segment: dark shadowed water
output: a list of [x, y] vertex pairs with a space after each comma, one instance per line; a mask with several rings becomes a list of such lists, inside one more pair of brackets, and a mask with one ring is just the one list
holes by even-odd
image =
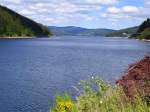
[[110, 81], [114, 81], [119, 78], [128, 65], [129, 64], [141, 58], [148, 52], [150, 52], [150, 43], [141, 41], [117, 38], [90, 37], [89, 38], [83, 37], [55, 37], [50, 39], [42, 38], [44, 39], [33, 39], [11, 40], [0, 40], [0, 112], [48, 112], [49, 109], [53, 102], [53, 96], [57, 93], [61, 93], [64, 91], [68, 91], [74, 96], [76, 92], [73, 87], [82, 79], [86, 79], [94, 75], [98, 76], [105, 80]]

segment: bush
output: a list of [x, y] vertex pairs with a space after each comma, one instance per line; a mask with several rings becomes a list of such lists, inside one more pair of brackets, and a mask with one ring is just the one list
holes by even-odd
[[142, 32], [140, 36], [138, 37], [141, 39], [150, 39], [150, 32]]
[[137, 95], [139, 95], [144, 98], [142, 99], [147, 99], [147, 101], [150, 105], [150, 56], [145, 56], [144, 58], [139, 61], [135, 63], [131, 64], [125, 73], [120, 80], [117, 81], [117, 85], [118, 84], [123, 87], [123, 89], [126, 95], [130, 97], [130, 98], [134, 98]]
[[[76, 102], [73, 102], [68, 95], [63, 97], [58, 96], [57, 98], [56, 96], [56, 102], [54, 108], [49, 112], [150, 112], [150, 108], [148, 106], [145, 101], [144, 101], [139, 97], [138, 96], [133, 100], [126, 96], [122, 88], [116, 85], [115, 86], [111, 86], [100, 79], [95, 78], [85, 81], [81, 81], [79, 87], [78, 87], [80, 91], [80, 95], [77, 97]], [[69, 105], [69, 106], [66, 105], [70, 104]]]

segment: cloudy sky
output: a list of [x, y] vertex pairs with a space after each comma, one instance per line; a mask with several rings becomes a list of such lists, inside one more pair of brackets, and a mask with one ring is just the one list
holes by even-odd
[[150, 0], [0, 0], [0, 4], [12, 9], [25, 16], [35, 20], [36, 21], [45, 25], [58, 26], [77, 26], [89, 28], [110, 28], [117, 29], [124, 28], [137, 25], [147, 18], [150, 17]]

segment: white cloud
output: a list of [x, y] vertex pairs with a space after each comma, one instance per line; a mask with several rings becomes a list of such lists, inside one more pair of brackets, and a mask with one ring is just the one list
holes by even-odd
[[[30, 4], [21, 9], [19, 9], [19, 13], [24, 15], [28, 17], [30, 17], [38, 22], [40, 22], [44, 24], [49, 24], [64, 23], [76, 21], [77, 22], [81, 20], [87, 21], [91, 21], [95, 19], [95, 17], [87, 14], [91, 13], [100, 12], [100, 11], [102, 7], [101, 6], [93, 5], [87, 5], [89, 4], [81, 5], [74, 4], [70, 2], [67, 2], [69, 1], [59, 3], [59, 4], [55, 2], [50, 3], [45, 1], [46, 2], [35, 2], [34, 4]], [[18, 10], [17, 8], [16, 10]]]
[[108, 19], [109, 20], [117, 21], [121, 19], [125, 19], [126, 17], [126, 19], [130, 17], [131, 16], [126, 15], [119, 13], [121, 14], [117, 14], [111, 13], [113, 14], [107, 13], [103, 13], [101, 16]]
[[88, 2], [93, 3], [105, 5], [113, 5], [118, 3], [118, 0], [87, 0]]
[[16, 11], [23, 15], [35, 20], [38, 22], [45, 24], [61, 24], [78, 23], [78, 25], [80, 20], [81, 24], [83, 23], [81, 22], [93, 22], [94, 25], [96, 20], [97, 21], [101, 21], [100, 19], [106, 20], [115, 22], [125, 18], [130, 20], [133, 19], [144, 19], [148, 17], [150, 17], [150, 0], [144, 0], [144, 6], [141, 5], [140, 7], [134, 6], [137, 4], [127, 5], [119, 4], [121, 0], [40, 0], [0, 0], [3, 5], [7, 6], [7, 7]]
[[[148, 14], [145, 8], [141, 7], [129, 6], [123, 6], [118, 8], [116, 7], [111, 7], [107, 8], [105, 12], [101, 14], [101, 16], [108, 20], [109, 21], [111, 21], [114, 25], [116, 22], [116, 26], [120, 21], [123, 21], [124, 20], [132, 23], [134, 21], [142, 21], [147, 16], [146, 14]], [[146, 15], [143, 15], [141, 14], [145, 14]]]
[[[68, 2], [56, 3], [38, 2], [28, 6], [25, 11], [23, 8], [23, 10], [19, 12], [22, 14], [31, 15], [36, 13], [39, 19], [34, 19], [40, 22], [42, 19], [42, 23], [54, 24], [59, 23], [63, 23], [68, 22], [77, 21], [77, 22], [81, 20], [90, 21], [91, 21], [95, 19], [95, 17], [88, 14], [91, 13], [91, 14], [96, 12], [99, 13], [102, 8], [101, 6], [93, 5], [89, 5], [87, 4], [83, 5], [79, 5], [66, 1]], [[43, 16], [41, 16], [39, 18], [39, 14]], [[34, 17], [36, 16], [34, 15], [33, 15]]]
[[[141, 7], [129, 6], [124, 6], [119, 8], [115, 7], [111, 7], [107, 8], [105, 13], [102, 14], [102, 17], [108, 18], [113, 20], [113, 22], [115, 18], [116, 20], [117, 21], [120, 19], [125, 19], [123, 18], [130, 19], [136, 18], [140, 13], [141, 15], [142, 9]], [[145, 8], [143, 11], [144, 14], [145, 10]]]
[[119, 3], [120, 0], [75, 0], [77, 1], [69, 0], [75, 3], [81, 4], [85, 4], [98, 5], [114, 5], [118, 3]]
[[5, 1], [2, 0], [2, 2], [12, 3], [17, 4], [21, 3], [21, 0], [3, 0]]
[[113, 14], [117, 14], [121, 12], [121, 9], [114, 7], [109, 7], [107, 10], [107, 12]]
[[146, 7], [150, 7], [150, 0], [144, 0], [144, 3]]
[[130, 6], [124, 6], [120, 8], [115, 7], [111, 7], [107, 8], [107, 13], [114, 14], [127, 13], [125, 14], [136, 13], [140, 12], [141, 8], [140, 7]]
[[[77, 22], [81, 20], [87, 21], [91, 21], [99, 17], [94, 16], [93, 14], [100, 13], [104, 5], [112, 5], [117, 4], [119, 0], [41, 0], [43, 1], [35, 0], [3, 0], [3, 4], [7, 6], [7, 7], [16, 11], [23, 15], [35, 20], [38, 22], [46, 24], [57, 23], [63, 23], [68, 22], [77, 21]], [[16, 7], [16, 4], [20, 4], [18, 5]]]
[[122, 11], [126, 13], [135, 13], [139, 12], [139, 8], [138, 8], [134, 6], [124, 6], [123, 8], [122, 6]]
[[24, 9], [19, 12], [20, 13], [24, 15], [31, 15], [36, 14], [36, 12], [28, 10], [29, 9]]

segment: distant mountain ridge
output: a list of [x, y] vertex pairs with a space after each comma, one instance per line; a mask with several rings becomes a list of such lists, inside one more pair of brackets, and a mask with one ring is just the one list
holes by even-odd
[[0, 37], [12, 37], [17, 36], [15, 37], [31, 36], [39, 36], [37, 37], [47, 36], [51, 35], [51, 34], [47, 27], [35, 22], [36, 21], [34, 21], [23, 16], [11, 10], [6, 7], [0, 5]]
[[61, 36], [68, 36], [66, 35], [71, 36], [104, 36], [109, 33], [113, 32], [116, 30], [109, 29], [105, 29], [101, 28], [97, 29], [91, 29], [79, 27], [73, 26], [60, 27], [52, 26], [47, 27], [49, 28], [49, 30], [54, 34], [52, 35]]

